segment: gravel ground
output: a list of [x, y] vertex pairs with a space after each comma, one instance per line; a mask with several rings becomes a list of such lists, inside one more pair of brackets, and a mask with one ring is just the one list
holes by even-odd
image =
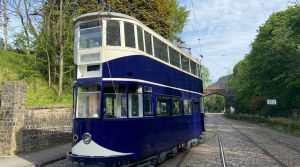
[[[273, 159], [276, 159], [281, 162], [283, 166], [300, 167], [300, 138], [282, 133], [262, 126], [246, 122], [227, 119], [221, 114], [206, 114], [205, 122], [206, 126], [205, 138], [202, 143], [197, 145], [186, 151], [179, 153], [174, 157], [159, 165], [159, 167], [199, 167], [204, 166], [208, 167], [223, 166], [220, 157], [220, 152], [217, 135], [217, 131], [222, 141], [225, 158], [227, 166], [232, 166], [236, 167], [245, 166], [259, 166], [263, 167], [268, 166], [280, 166], [280, 164]], [[46, 166], [47, 167], [72, 167], [72, 165], [68, 160], [62, 160]], [[73, 167], [89, 167], [86, 165], [75, 165]], [[268, 152], [273, 158], [266, 154], [264, 151]], [[95, 165], [92, 167], [99, 167]]]

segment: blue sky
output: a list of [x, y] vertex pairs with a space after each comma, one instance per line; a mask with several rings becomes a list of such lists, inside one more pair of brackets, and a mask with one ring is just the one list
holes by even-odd
[[[244, 56], [250, 52], [250, 44], [255, 38], [260, 25], [264, 23], [272, 13], [286, 9], [290, 2], [290, 0], [180, 0], [180, 6], [186, 6], [191, 12], [189, 17], [189, 21], [185, 26], [183, 33], [179, 36], [186, 42], [187, 46], [192, 48], [192, 57], [198, 57], [202, 53], [203, 57], [202, 64], [209, 68], [211, 79], [214, 82], [220, 77], [231, 73], [235, 64], [244, 58]], [[201, 48], [199, 47], [198, 34], [199, 34]]]

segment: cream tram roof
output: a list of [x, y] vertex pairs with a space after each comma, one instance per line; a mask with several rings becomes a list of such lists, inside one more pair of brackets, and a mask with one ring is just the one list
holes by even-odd
[[143, 29], [148, 31], [150, 33], [166, 43], [168, 45], [175, 49], [192, 60], [196, 63], [199, 64], [199, 61], [192, 57], [186, 53], [169, 41], [148, 27], [138, 20], [130, 16], [124, 14], [112, 12], [91, 12], [93, 13], [84, 14], [74, 19], [74, 24], [76, 24], [79, 22], [83, 22], [91, 20], [93, 20], [101, 18], [119, 18], [124, 19], [131, 20], [135, 22], [140, 25]]

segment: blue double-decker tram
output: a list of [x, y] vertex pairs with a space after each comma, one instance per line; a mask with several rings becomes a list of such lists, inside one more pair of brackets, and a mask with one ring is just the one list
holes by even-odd
[[108, 12], [100, 13], [96, 12], [82, 15], [75, 19], [75, 44], [74, 59], [77, 69], [77, 78], [74, 88], [74, 113], [73, 146], [67, 157], [73, 162], [118, 164], [143, 163], [141, 162], [156, 164], [173, 155], [179, 150], [188, 148], [197, 143], [204, 130], [204, 116], [202, 112], [202, 100], [203, 87], [200, 70], [200, 62], [193, 58], [136, 19], [123, 14]]

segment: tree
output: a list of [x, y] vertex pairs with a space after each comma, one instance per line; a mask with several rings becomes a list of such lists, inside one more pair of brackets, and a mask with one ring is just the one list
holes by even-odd
[[9, 19], [8, 14], [9, 16], [7, 9], [7, 1], [9, 0], [0, 0], [0, 26], [4, 27], [3, 28], [4, 36], [4, 50], [8, 50], [7, 49], [8, 44], [7, 46], [8, 35], [8, 27]]
[[201, 65], [201, 72], [203, 84], [203, 87], [207, 87], [210, 83], [211, 85], [211, 81], [209, 77], [210, 77], [210, 74], [208, 68], [203, 65]]
[[300, 43], [300, 31], [299, 27], [300, 23], [300, 7], [298, 4], [283, 11], [272, 14], [266, 22], [266, 23], [259, 27], [258, 35], [255, 40], [251, 45], [251, 52], [241, 61], [235, 66], [232, 81], [232, 85], [237, 93], [235, 100], [239, 109], [248, 112], [252, 112], [258, 108], [255, 103], [258, 103], [255, 97], [270, 98], [277, 99], [278, 103], [276, 107], [273, 107], [277, 110], [271, 113], [277, 116], [287, 116], [291, 115], [291, 110], [295, 108], [300, 108], [300, 78], [299, 80], [300, 72], [300, 51], [299, 47]]

